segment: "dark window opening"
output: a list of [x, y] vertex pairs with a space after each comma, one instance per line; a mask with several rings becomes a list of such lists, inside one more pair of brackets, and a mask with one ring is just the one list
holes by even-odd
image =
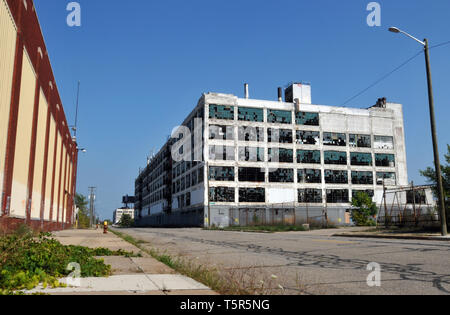
[[251, 108], [239, 107], [238, 110], [238, 117], [239, 121], [259, 122], [263, 122], [264, 120], [264, 114], [263, 109], [257, 109]]
[[226, 187], [214, 187], [209, 189], [209, 198], [211, 202], [235, 202], [235, 190], [234, 188]]
[[297, 112], [296, 115], [296, 124], [299, 125], [319, 126], [319, 114], [317, 113], [301, 112]]
[[268, 118], [267, 116], [268, 123], [288, 124], [292, 124], [292, 112], [288, 111], [276, 110], [268, 110]]
[[395, 155], [389, 154], [375, 154], [375, 158], [376, 166], [381, 167], [395, 167]]
[[334, 203], [348, 203], [349, 201], [349, 191], [347, 190], [327, 190], [327, 203], [333, 204]]
[[297, 130], [296, 133], [296, 139], [298, 144], [309, 145], [319, 145], [320, 139], [320, 132], [310, 131], [303, 131]]
[[294, 181], [294, 170], [292, 169], [278, 169], [274, 170], [269, 170], [269, 182], [278, 183], [293, 183]]
[[298, 172], [298, 182], [301, 183], [321, 183], [322, 181], [322, 174], [321, 170], [307, 169], [299, 169]]
[[239, 168], [239, 181], [242, 182], [265, 182], [265, 171], [260, 168]]
[[212, 166], [210, 167], [209, 168], [209, 179], [215, 181], [234, 181], [235, 179], [235, 172], [234, 167], [220, 167]]
[[329, 170], [325, 170], [325, 182], [328, 184], [348, 184], [348, 173], [347, 171]]
[[337, 133], [324, 133], [323, 138], [323, 143], [324, 145], [333, 146], [346, 146], [346, 136], [345, 134]]
[[299, 189], [298, 192], [298, 202], [301, 203], [322, 203], [323, 201], [322, 194], [322, 190], [318, 189]]
[[351, 147], [366, 148], [371, 148], [371, 136], [369, 135], [362, 135], [350, 134], [349, 137], [349, 144]]
[[321, 164], [321, 155], [320, 151], [312, 151], [298, 150], [297, 153], [297, 163], [310, 164]]
[[265, 201], [265, 189], [263, 188], [240, 188], [239, 191], [239, 202], [256, 203], [264, 203]]
[[345, 152], [329, 151], [325, 151], [324, 154], [324, 158], [325, 164], [342, 165], [347, 165], [347, 153]]
[[372, 154], [370, 153], [353, 153], [355, 152], [351, 153], [351, 165], [356, 166], [373, 166]]
[[210, 104], [209, 107], [209, 118], [212, 119], [230, 120], [234, 120], [234, 107], [232, 106], [226, 106]]
[[352, 184], [357, 185], [373, 185], [374, 180], [373, 179], [373, 173], [371, 172], [359, 172], [353, 171], [352, 174]]
[[414, 204], [419, 205], [426, 204], [426, 194], [424, 190], [419, 190], [415, 191], [407, 191], [407, 204]]

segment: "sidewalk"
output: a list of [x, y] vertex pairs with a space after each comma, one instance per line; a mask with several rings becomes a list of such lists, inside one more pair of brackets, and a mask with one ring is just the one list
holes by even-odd
[[141, 252], [143, 258], [111, 257], [98, 257], [104, 259], [105, 263], [111, 266], [113, 276], [106, 278], [84, 278], [74, 287], [51, 289], [46, 289], [38, 288], [26, 293], [31, 293], [38, 292], [55, 295], [216, 295], [214, 291], [190, 278], [178, 274], [173, 270], [127, 242], [110, 232], [105, 235], [102, 230], [69, 230], [55, 233], [55, 238], [65, 245], [76, 245], [94, 248], [102, 247], [115, 251], [121, 249], [125, 251], [137, 253]]

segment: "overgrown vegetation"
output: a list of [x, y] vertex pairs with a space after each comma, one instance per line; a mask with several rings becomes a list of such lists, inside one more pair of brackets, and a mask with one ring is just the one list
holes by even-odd
[[76, 262], [80, 265], [81, 277], [101, 277], [111, 275], [111, 267], [105, 264], [103, 260], [94, 258], [97, 256], [134, 256], [134, 254], [123, 251], [113, 251], [103, 248], [92, 249], [79, 246], [66, 246], [51, 237], [50, 233], [41, 233], [38, 237], [25, 227], [21, 227], [12, 235], [0, 237], [0, 295], [9, 294], [13, 294], [21, 290], [30, 290], [42, 283], [44, 287], [57, 287], [62, 285], [56, 279], [66, 277], [72, 272], [66, 269], [70, 263]]
[[378, 212], [378, 209], [376, 205], [368, 194], [364, 192], [358, 192], [355, 198], [353, 198], [352, 205], [355, 209], [353, 209], [351, 214], [353, 222], [358, 226], [376, 226], [375, 218]]
[[88, 206], [88, 202], [86, 197], [82, 195], [77, 193], [75, 196], [75, 204], [78, 209], [79, 209], [78, 216], [78, 223], [77, 227], [80, 229], [86, 229], [90, 227], [90, 219], [89, 212], [87, 206]]
[[[447, 145], [447, 154], [445, 155], [446, 165], [441, 165], [442, 179], [444, 189], [445, 205], [446, 207], [447, 221], [450, 225], [450, 145]], [[433, 185], [433, 193], [437, 199], [438, 194], [437, 187], [437, 178], [436, 173], [434, 167], [430, 167], [425, 170], [420, 172], [423, 177], [427, 178], [428, 183]]]
[[129, 228], [134, 226], [134, 221], [130, 215], [128, 214], [123, 214], [121, 218], [119, 224], [118, 222], [119, 227], [124, 228]]

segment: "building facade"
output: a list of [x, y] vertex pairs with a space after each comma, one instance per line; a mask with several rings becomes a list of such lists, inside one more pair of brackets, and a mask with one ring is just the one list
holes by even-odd
[[[248, 98], [248, 86], [245, 99], [232, 95], [213, 93], [204, 94], [196, 107], [162, 150], [149, 164], [136, 180], [136, 196], [142, 196], [137, 208], [137, 225], [196, 226], [222, 226], [264, 223], [269, 224], [310, 222], [314, 220], [332, 222], [336, 224], [350, 224], [349, 210], [352, 198], [359, 192], [367, 192], [378, 203], [382, 201], [384, 189], [407, 186], [408, 179], [402, 105], [379, 100], [376, 105], [366, 109], [335, 107], [311, 104], [311, 85], [295, 83], [286, 89], [284, 102], [279, 91], [279, 101], [256, 100]], [[156, 165], [166, 165], [165, 172], [157, 171]]]
[[133, 209], [121, 208], [115, 210], [113, 216], [113, 224], [115, 225], [119, 224], [123, 215], [129, 215], [133, 220], [135, 217], [135, 210]]
[[11, 230], [24, 222], [33, 228], [47, 231], [62, 229], [71, 226], [73, 219], [74, 197], [76, 180], [77, 146], [70, 133], [39, 23], [32, 0], [0, 0], [0, 160], [0, 184], [2, 189], [0, 215], [0, 231]]

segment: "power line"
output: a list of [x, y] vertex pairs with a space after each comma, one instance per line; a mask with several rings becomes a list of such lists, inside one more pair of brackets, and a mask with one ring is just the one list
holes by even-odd
[[343, 106], [347, 104], [367, 91], [381, 82], [405, 66], [413, 60], [423, 53], [422, 49], [412, 57], [407, 60], [393, 70], [382, 77], [360, 92], [346, 101], [340, 106]]
[[450, 41], [446, 41], [448, 42], [444, 42], [430, 47], [429, 49], [431, 49], [443, 46], [450, 44]]

